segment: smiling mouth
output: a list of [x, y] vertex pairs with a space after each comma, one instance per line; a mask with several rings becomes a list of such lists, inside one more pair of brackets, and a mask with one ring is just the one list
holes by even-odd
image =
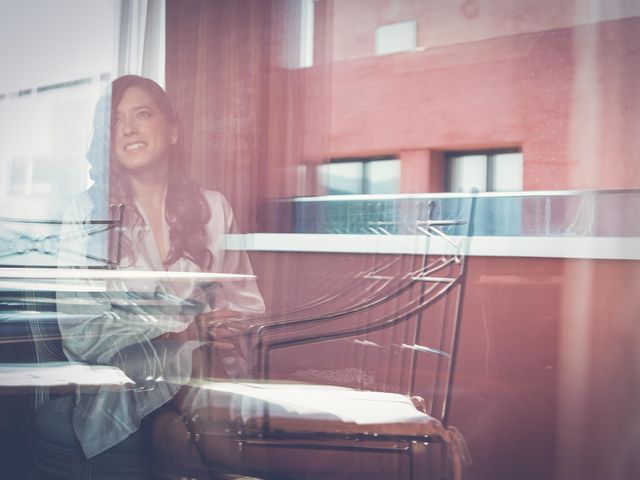
[[125, 151], [130, 152], [136, 152], [144, 148], [147, 144], [143, 142], [136, 142], [134, 143], [128, 144], [124, 146]]

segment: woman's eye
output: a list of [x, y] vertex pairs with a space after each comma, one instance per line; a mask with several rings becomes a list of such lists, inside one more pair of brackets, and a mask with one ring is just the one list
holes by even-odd
[[142, 110], [142, 111], [137, 112], [137, 117], [141, 119], [148, 119], [152, 117], [152, 113], [151, 112], [146, 110]]

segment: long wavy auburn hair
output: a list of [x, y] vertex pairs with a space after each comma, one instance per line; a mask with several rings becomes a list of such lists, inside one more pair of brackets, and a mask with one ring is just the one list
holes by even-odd
[[[176, 128], [179, 133], [177, 142], [170, 146], [168, 181], [165, 203], [165, 215], [169, 230], [170, 246], [168, 255], [164, 262], [165, 269], [181, 258], [189, 259], [202, 270], [210, 269], [213, 259], [213, 255], [208, 246], [205, 226], [211, 218], [211, 211], [198, 184], [187, 175], [180, 131], [180, 122], [171, 102], [165, 91], [155, 81], [139, 76], [127, 75], [118, 78], [111, 83], [110, 119], [115, 119], [115, 112], [125, 93], [129, 88], [137, 87], [148, 93], [168, 124]], [[134, 197], [128, 173], [115, 158], [114, 149], [110, 147], [109, 162], [109, 205], [124, 205], [122, 224], [125, 234], [121, 238], [121, 255], [131, 263], [135, 262], [138, 254], [132, 242], [142, 240], [145, 233], [145, 222], [134, 201]]]

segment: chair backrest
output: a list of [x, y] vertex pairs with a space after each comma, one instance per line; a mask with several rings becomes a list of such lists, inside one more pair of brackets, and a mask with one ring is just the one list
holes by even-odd
[[[109, 219], [92, 219], [81, 222], [69, 222], [62, 220], [42, 220], [0, 217], [0, 269], [4, 267], [59, 267], [61, 256], [68, 260], [68, 267], [80, 266], [94, 268], [117, 268], [120, 260], [121, 227], [124, 205], [114, 206], [109, 208]], [[93, 248], [91, 252], [77, 252], [67, 249], [65, 240], [73, 240], [81, 233], [92, 239], [98, 239], [99, 248]], [[64, 228], [71, 225], [74, 228]]]
[[[9, 351], [1, 357], [0, 361], [10, 363], [41, 363], [67, 361], [62, 347], [60, 331], [58, 327], [57, 294], [58, 283], [54, 281], [40, 282], [27, 278], [16, 278], [4, 273], [23, 269], [57, 268], [61, 254], [69, 259], [64, 267], [103, 268], [109, 269], [117, 268], [119, 261], [119, 249], [121, 230], [122, 206], [110, 208], [110, 215], [115, 219], [93, 220], [73, 224], [73, 229], [64, 228], [70, 223], [60, 220], [40, 220], [0, 217], [0, 328], [1, 342], [9, 347]], [[76, 236], [79, 232], [97, 241], [95, 251], [89, 254], [64, 249], [66, 237]], [[48, 399], [47, 389], [37, 388], [35, 392], [35, 407]]]
[[[425, 411], [446, 423], [455, 370], [466, 269], [466, 253], [471, 232], [471, 221], [475, 199], [474, 195], [428, 200], [420, 211], [426, 213], [425, 217], [412, 218], [416, 234], [424, 237], [426, 250], [418, 265], [405, 272], [372, 296], [345, 308], [313, 317], [290, 318], [255, 326], [258, 351], [256, 374], [265, 379], [273, 378], [275, 364], [280, 365], [302, 357], [310, 358], [307, 367], [293, 374], [292, 379], [357, 387], [372, 390], [394, 391], [423, 398]], [[335, 367], [339, 358], [352, 362], [352, 366], [324, 369], [314, 365], [325, 361]]]

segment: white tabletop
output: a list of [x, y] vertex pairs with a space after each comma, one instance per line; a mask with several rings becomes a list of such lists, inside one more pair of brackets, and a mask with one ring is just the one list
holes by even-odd
[[65, 393], [79, 391], [93, 392], [106, 387], [117, 391], [134, 388], [135, 384], [123, 371], [116, 367], [65, 362], [47, 362], [34, 364], [0, 364], [0, 393], [18, 394], [31, 392], [34, 387], [46, 387], [55, 392]]
[[208, 281], [229, 281], [256, 278], [252, 275], [226, 273], [204, 272], [163, 271], [96, 269], [64, 268], [0, 268], [0, 279], [47, 280], [133, 280], [149, 279], [158, 280], [185, 280]]

